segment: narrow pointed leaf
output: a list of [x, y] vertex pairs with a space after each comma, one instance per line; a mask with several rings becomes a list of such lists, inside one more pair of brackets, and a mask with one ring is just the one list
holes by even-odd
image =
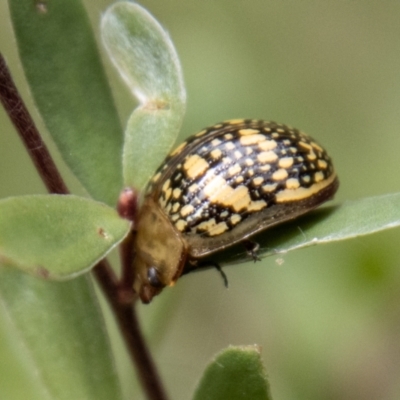
[[255, 400], [270, 400], [269, 387], [265, 371], [261, 360], [259, 347], [255, 346], [234, 347], [232, 346], [219, 353], [206, 369], [194, 396], [194, 400], [246, 400], [250, 399]]
[[66, 400], [75, 399], [96, 400], [123, 399], [116, 374], [109, 344], [92, 286], [87, 278], [83, 277], [65, 282], [50, 282], [35, 278], [13, 268], [0, 266], [0, 344], [0, 385], [3, 399]]
[[33, 96], [39, 112], [66, 162], [77, 177], [93, 197], [110, 205], [115, 205], [122, 186], [122, 129], [100, 59], [91, 27], [81, 0], [69, 0], [67, 4], [63, 2], [53, 1], [9, 0], [11, 16], [21, 61]]
[[[400, 226], [400, 193], [396, 193], [344, 202], [340, 205], [322, 208], [291, 222], [263, 232], [251, 239], [260, 244], [259, 256], [264, 257], [318, 244], [326, 243], [349, 239], [382, 231]], [[223, 254], [217, 256], [222, 264], [248, 261], [249, 257], [243, 249], [236, 246]]]
[[66, 196], [56, 195], [32, 195], [5, 199], [0, 201], [0, 260], [16, 266], [31, 273], [47, 278], [61, 279], [70, 278], [86, 271], [92, 267], [100, 260], [126, 236], [130, 227], [130, 222], [120, 218], [116, 211], [102, 203], [70, 195]]
[[123, 161], [123, 172], [125, 185], [141, 189], [164, 158], [174, 143], [178, 134], [184, 114], [186, 97], [180, 63], [174, 47], [168, 35], [160, 25], [147, 11], [137, 4], [123, 1], [114, 4], [105, 13], [102, 20], [102, 36], [103, 42], [114, 64], [132, 92], [140, 102], [139, 106], [133, 113], [126, 128]]

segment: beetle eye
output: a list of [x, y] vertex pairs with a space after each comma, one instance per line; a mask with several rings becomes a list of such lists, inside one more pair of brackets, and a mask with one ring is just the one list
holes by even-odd
[[161, 288], [165, 286], [160, 280], [158, 274], [156, 267], [150, 267], [147, 272], [147, 277], [149, 282], [151, 286], [158, 288]]

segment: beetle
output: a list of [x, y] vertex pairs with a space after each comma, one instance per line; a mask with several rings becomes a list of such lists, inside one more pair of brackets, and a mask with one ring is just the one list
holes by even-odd
[[[223, 122], [207, 128], [192, 136], [172, 151], [150, 181], [144, 193], [144, 198], [139, 211], [135, 231], [135, 275], [134, 289], [144, 303], [149, 303], [165, 286], [172, 286], [183, 273], [200, 267], [202, 259], [241, 242], [248, 245], [249, 239], [255, 234], [308, 212], [333, 197], [338, 187], [339, 182], [331, 160], [327, 153], [314, 139], [297, 129], [270, 121], [247, 119], [237, 119]], [[251, 254], [257, 259], [256, 244]]]

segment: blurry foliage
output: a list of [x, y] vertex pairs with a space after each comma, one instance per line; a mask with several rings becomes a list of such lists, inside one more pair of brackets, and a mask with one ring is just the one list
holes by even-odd
[[[400, 181], [397, 175], [400, 143], [398, 105], [400, 101], [400, 53], [398, 49], [400, 2], [269, 2], [257, 0], [251, 2], [220, 0], [215, 2], [159, 1], [149, 0], [140, 2], [169, 30], [182, 62], [188, 96], [188, 107], [181, 135], [185, 136], [213, 123], [230, 118], [249, 117], [271, 119], [301, 128], [322, 142], [333, 156], [342, 185], [336, 199], [342, 200], [400, 191]], [[400, 351], [398, 336], [400, 327], [399, 274], [399, 229], [347, 242], [310, 248], [277, 257], [268, 258], [261, 263], [236, 266], [227, 270], [231, 289], [224, 290], [219, 276], [213, 271], [192, 274], [180, 280], [175, 288], [167, 290], [149, 306], [143, 306], [141, 312], [148, 332], [163, 329], [151, 342], [172, 399], [188, 399], [207, 362], [216, 352], [230, 344], [239, 345], [256, 343], [263, 348], [262, 355], [268, 371], [273, 397], [277, 399], [397, 399], [400, 395]], [[0, 111], [2, 132], [0, 136], [0, 197], [43, 192], [43, 188], [4, 112]], [[11, 30], [6, 2], [0, 2], [0, 49], [6, 57], [19, 87], [30, 109], [34, 110], [18, 59]], [[123, 124], [135, 103], [103, 54]], [[124, 392], [132, 397], [134, 372], [127, 359], [110, 317], [109, 324], [119, 354], [117, 367], [123, 380]], [[97, 34], [99, 15], [111, 1], [85, 1]], [[75, 193], [81, 192], [78, 182], [63, 168]], [[7, 357], [7, 349], [0, 348], [0, 359]], [[6, 375], [12, 380], [12, 367], [10, 363]], [[46, 135], [43, 125], [39, 124], [40, 130]], [[65, 165], [56, 157], [59, 166]]]

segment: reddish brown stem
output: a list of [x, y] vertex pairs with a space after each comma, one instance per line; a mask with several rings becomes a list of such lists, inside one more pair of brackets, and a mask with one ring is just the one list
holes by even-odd
[[[112, 309], [132, 360], [136, 368], [143, 387], [149, 400], [166, 400], [167, 398], [156, 368], [141, 331], [134, 304], [134, 296], [127, 297], [125, 291], [121, 295], [121, 289], [126, 290], [126, 284], [120, 284], [107, 260], [101, 260], [93, 270], [94, 274]], [[0, 99], [6, 111], [14, 125], [49, 193], [56, 194], [69, 194], [68, 189], [37, 129], [16, 87], [3, 57], [0, 52]], [[122, 246], [122, 258], [124, 282], [134, 279], [127, 271], [132, 264], [132, 253], [127, 246], [132, 246], [131, 239], [127, 239]]]
[[100, 285], [107, 295], [111, 307], [118, 322], [119, 328], [129, 352], [134, 361], [137, 372], [143, 387], [146, 392], [149, 399], [156, 400], [168, 400], [161, 382], [159, 375], [147, 346], [145, 339], [141, 331], [135, 308], [130, 304], [126, 303], [124, 304], [120, 302], [121, 296], [117, 286], [107, 287], [108, 283], [105, 275], [105, 269], [96, 267], [94, 273]]
[[9, 117], [14, 125], [32, 160], [47, 189], [50, 193], [61, 194], [67, 194], [68, 190], [54, 162], [33, 121], [16, 87], [10, 74], [3, 56], [0, 53], [0, 99]]

